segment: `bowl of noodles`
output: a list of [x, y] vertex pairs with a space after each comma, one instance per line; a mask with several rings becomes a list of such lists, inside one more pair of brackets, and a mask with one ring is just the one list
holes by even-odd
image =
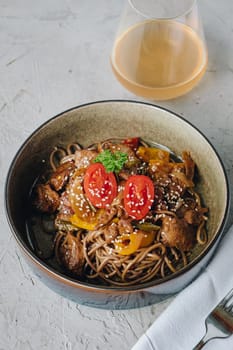
[[223, 232], [229, 209], [229, 191], [227, 177], [222, 163], [215, 149], [200, 131], [181, 117], [170, 111], [151, 104], [131, 101], [111, 100], [90, 103], [73, 108], [52, 118], [42, 125], [24, 142], [11, 163], [6, 183], [6, 212], [10, 226], [24, 256], [36, 274], [51, 288], [64, 296], [83, 304], [107, 308], [129, 308], [153, 303], [168, 295], [178, 292], [194, 279], [212, 256]]

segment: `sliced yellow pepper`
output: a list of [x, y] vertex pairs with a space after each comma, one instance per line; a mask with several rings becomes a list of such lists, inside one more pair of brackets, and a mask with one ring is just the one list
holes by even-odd
[[148, 232], [139, 231], [129, 234], [124, 234], [117, 238], [114, 243], [116, 251], [121, 255], [128, 255], [132, 254], [137, 250], [142, 247], [146, 247], [150, 245], [154, 240], [155, 236], [155, 232]]
[[140, 146], [137, 151], [137, 156], [143, 160], [147, 162], [148, 162], [151, 160], [162, 160], [166, 162], [169, 162], [170, 156], [169, 152], [167, 151], [151, 147], [146, 147]]
[[145, 232], [144, 231], [143, 236], [140, 246], [140, 248], [142, 247], [146, 247], [148, 246], [154, 241], [155, 237], [155, 232], [151, 231], [152, 232]]
[[139, 249], [143, 236], [142, 234], [135, 233], [127, 234], [127, 233], [122, 235], [115, 240], [115, 248], [117, 252], [121, 255], [128, 255], [132, 254], [138, 249]]
[[74, 215], [70, 217], [70, 221], [72, 224], [73, 225], [78, 227], [79, 228], [80, 228], [92, 231], [95, 230], [97, 224], [97, 220], [89, 221], [89, 222], [82, 219], [75, 214]]

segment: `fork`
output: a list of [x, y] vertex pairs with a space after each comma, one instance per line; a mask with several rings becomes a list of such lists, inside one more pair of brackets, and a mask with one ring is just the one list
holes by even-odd
[[233, 333], [233, 288], [209, 315], [205, 321], [205, 325], [206, 329], [205, 334], [198, 344], [194, 348], [193, 350], [199, 350], [203, 348], [209, 340], [217, 339], [226, 338], [230, 337]]

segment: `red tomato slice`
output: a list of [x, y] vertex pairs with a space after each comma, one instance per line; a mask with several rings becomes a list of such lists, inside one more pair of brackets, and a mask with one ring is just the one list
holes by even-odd
[[138, 220], [140, 220], [146, 216], [150, 209], [154, 200], [154, 185], [152, 181], [148, 176], [142, 175], [131, 175], [128, 179], [125, 185], [124, 194], [124, 205], [125, 209], [130, 216]]
[[98, 208], [104, 208], [111, 204], [113, 200], [117, 194], [117, 184], [115, 176], [112, 172], [107, 173], [104, 166], [100, 163], [94, 163], [88, 167], [84, 177], [84, 190], [87, 197], [94, 206]]

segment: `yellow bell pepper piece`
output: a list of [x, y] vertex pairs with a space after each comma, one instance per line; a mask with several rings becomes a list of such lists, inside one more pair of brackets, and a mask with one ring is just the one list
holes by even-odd
[[137, 156], [141, 159], [147, 162], [148, 162], [151, 160], [162, 160], [166, 162], [169, 162], [170, 156], [169, 152], [167, 151], [151, 147], [146, 147], [140, 146], [137, 151]]
[[94, 220], [89, 222], [82, 219], [75, 214], [74, 215], [70, 217], [70, 221], [72, 224], [73, 225], [78, 227], [79, 228], [80, 228], [92, 231], [95, 230], [97, 224], [97, 220]]
[[142, 234], [134, 233], [130, 233], [132, 234], [124, 234], [119, 237], [115, 240], [115, 248], [117, 252], [121, 255], [129, 255], [134, 253], [139, 248], [143, 237]]
[[146, 247], [148, 246], [154, 241], [155, 237], [155, 232], [151, 231], [153, 232], [145, 232], [144, 231], [143, 236], [140, 246], [140, 248], [142, 247]]
[[128, 255], [132, 254], [140, 248], [149, 246], [154, 240], [155, 236], [155, 232], [148, 232], [139, 231], [129, 234], [124, 234], [120, 236], [116, 239], [114, 244], [115, 246], [116, 251], [121, 255]]

